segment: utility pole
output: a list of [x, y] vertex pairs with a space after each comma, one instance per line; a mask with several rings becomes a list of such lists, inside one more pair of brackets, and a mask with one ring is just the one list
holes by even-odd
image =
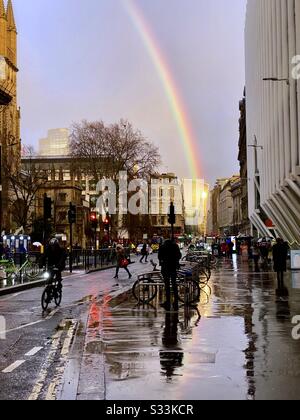
[[176, 222], [176, 220], [175, 207], [173, 202], [171, 202], [169, 216], [169, 220], [168, 218], [169, 223], [171, 226], [171, 238], [173, 242], [174, 240], [174, 226]]
[[70, 228], [70, 252], [69, 259], [70, 273], [74, 272], [73, 271], [73, 224], [77, 223], [76, 222], [76, 206], [72, 204], [72, 202], [71, 201], [69, 210], [68, 212], [68, 216]]
[[46, 228], [48, 220], [52, 218], [52, 201], [50, 197], [47, 197], [47, 195], [45, 192], [44, 197], [44, 205], [43, 203], [44, 211], [44, 218], [43, 237], [43, 241], [44, 249], [46, 246], [46, 242], [48, 238], [47, 237], [46, 232]]

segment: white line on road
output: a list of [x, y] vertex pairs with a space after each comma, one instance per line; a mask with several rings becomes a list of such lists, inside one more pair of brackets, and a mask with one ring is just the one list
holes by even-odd
[[35, 355], [40, 352], [43, 348], [44, 347], [35, 347], [27, 353], [25, 355], [26, 357], [30, 357]]
[[5, 298], [0, 298], [0, 303], [4, 301], [7, 301], [13, 299], [15, 297], [20, 296], [18, 295], [25, 293], [23, 292], [18, 292], [20, 293], [16, 293]]
[[11, 373], [23, 364], [25, 363], [25, 360], [19, 360], [15, 362], [11, 365], [2, 371], [2, 373], [7, 374], [7, 373]]
[[17, 327], [13, 329], [7, 330], [0, 333], [2, 334], [6, 334], [23, 329], [24, 329], [31, 326], [36, 325], [40, 323], [44, 322], [51, 319], [58, 311], [60, 309], [57, 309], [52, 312], [44, 319], [30, 323]]
[[37, 382], [32, 391], [32, 392], [29, 397], [28, 400], [37, 400], [43, 388], [48, 372], [48, 370], [53, 362], [55, 358], [59, 344], [60, 344], [60, 339], [63, 333], [63, 329], [65, 325], [66, 324], [62, 324], [60, 325], [60, 329], [52, 338], [52, 344], [47, 358], [45, 361], [39, 376]]
[[52, 311], [51, 312], [45, 319], [48, 320], [52, 318], [59, 310], [59, 308], [56, 309]]

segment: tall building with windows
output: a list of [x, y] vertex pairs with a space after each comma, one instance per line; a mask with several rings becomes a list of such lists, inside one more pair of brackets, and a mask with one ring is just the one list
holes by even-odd
[[20, 130], [20, 112], [17, 103], [17, 75], [18, 71], [17, 64], [17, 31], [12, 4], [11, 0], [8, 0], [6, 8], [3, 0], [0, 0], [0, 162], [0, 233], [4, 230], [9, 233], [10, 227], [9, 189], [6, 174], [17, 172], [20, 162], [21, 149]]
[[247, 143], [247, 150], [249, 205], [249, 214], [252, 225], [256, 228], [260, 235], [278, 235], [284, 238], [293, 247], [299, 248], [300, 244], [300, 86], [300, 0], [248, 0], [245, 36], [246, 58]]
[[38, 154], [41, 156], [65, 156], [69, 155], [70, 151], [69, 144], [69, 130], [65, 128], [59, 129], [53, 129], [49, 130], [47, 138], [40, 139], [39, 144], [39, 150]]

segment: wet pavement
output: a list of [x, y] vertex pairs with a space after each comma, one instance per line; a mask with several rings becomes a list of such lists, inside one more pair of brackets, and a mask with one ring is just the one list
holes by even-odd
[[[0, 340], [0, 399], [16, 399], [143, 400], [262, 399], [300, 399], [300, 341], [292, 338], [292, 318], [300, 314], [300, 273], [286, 274], [285, 289], [278, 290], [275, 274], [271, 272], [254, 273], [254, 268], [245, 261], [235, 259], [222, 261], [219, 267], [213, 272], [209, 288], [202, 292], [200, 303], [193, 307], [187, 308], [182, 306], [178, 312], [167, 312], [161, 308], [159, 296], [150, 306], [139, 306], [130, 293], [131, 281], [123, 279], [116, 285], [111, 271], [66, 279], [63, 307], [42, 316], [38, 306], [41, 289], [25, 292], [19, 295], [0, 299], [0, 315], [6, 314], [8, 332], [6, 340]], [[136, 264], [130, 267], [136, 274], [146, 270], [146, 266]], [[34, 356], [26, 356], [35, 349], [41, 348]], [[20, 366], [13, 364], [24, 361]], [[13, 372], [4, 373], [7, 368]]]
[[[292, 276], [287, 276], [286, 282], [287, 290], [276, 291], [276, 279], [274, 273], [254, 273], [246, 262], [224, 261], [213, 274], [211, 282], [211, 295], [208, 288], [202, 295], [200, 304], [193, 308], [181, 308], [179, 312], [167, 313], [156, 303], [152, 306], [137, 307], [134, 299], [124, 299], [123, 303], [113, 301], [96, 306], [92, 310], [93, 314], [97, 313], [98, 322], [95, 327], [92, 322], [88, 326], [85, 352], [86, 368], [89, 360], [94, 361], [101, 354], [101, 370], [106, 382], [100, 386], [102, 397], [108, 400], [143, 400], [148, 399], [152, 400], [251, 399], [300, 399], [300, 342], [292, 338], [292, 318], [300, 313], [300, 290], [292, 287]], [[293, 276], [294, 286], [297, 282], [298, 273]], [[83, 376], [88, 377], [90, 372], [86, 369]], [[91, 362], [92, 369], [95, 375], [95, 363]], [[90, 396], [83, 394], [82, 399]], [[95, 387], [91, 393], [95, 396]]]

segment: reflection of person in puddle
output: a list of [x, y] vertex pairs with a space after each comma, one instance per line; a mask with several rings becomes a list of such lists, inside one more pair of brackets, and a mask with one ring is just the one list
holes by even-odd
[[184, 354], [182, 349], [178, 347], [178, 332], [179, 316], [178, 312], [167, 312], [165, 318], [165, 328], [163, 333], [162, 342], [164, 349], [160, 351], [160, 361], [163, 373], [167, 378], [169, 380], [171, 380], [175, 373], [176, 368], [183, 366], [183, 360]]
[[276, 308], [277, 306], [276, 313], [277, 319], [282, 321], [286, 320], [290, 320], [291, 315], [289, 303], [289, 292], [287, 288], [285, 287], [284, 283], [280, 282], [278, 289], [276, 291]]

